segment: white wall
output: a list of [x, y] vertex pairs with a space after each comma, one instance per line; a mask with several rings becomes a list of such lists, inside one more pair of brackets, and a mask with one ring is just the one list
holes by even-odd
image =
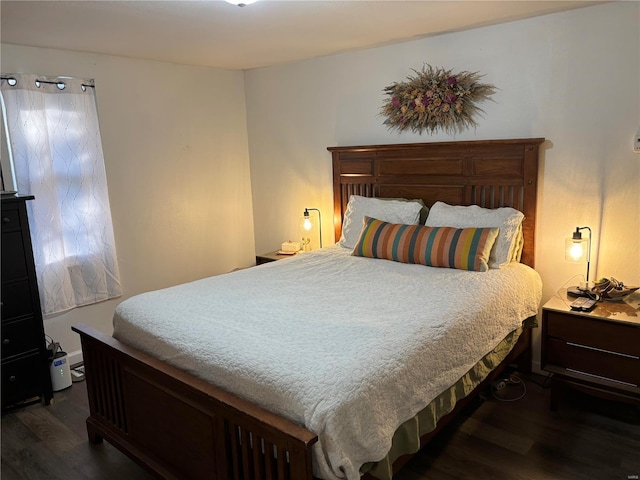
[[181, 66], [171, 64], [47, 49], [2, 45], [2, 73], [19, 72], [94, 78], [116, 244], [124, 293], [124, 297], [95, 305], [76, 309], [45, 321], [45, 331], [69, 352], [80, 350], [79, 337], [69, 329], [72, 324], [83, 322], [110, 334], [114, 308], [123, 299], [135, 294], [221, 273], [254, 263], [254, 240], [243, 78], [243, 72]]
[[[640, 285], [640, 156], [632, 152], [632, 139], [640, 124], [640, 2], [615, 2], [506, 24], [428, 38], [380, 48], [316, 59], [289, 65], [248, 71], [245, 76], [256, 243], [258, 253], [275, 249], [282, 241], [299, 236], [298, 219], [304, 207], [320, 207], [324, 213], [324, 244], [333, 242], [331, 160], [327, 146], [509, 138], [546, 137], [542, 155], [536, 242], [536, 266], [544, 281], [544, 301], [565, 284], [576, 274], [584, 274], [587, 268], [564, 261], [564, 239], [578, 226], [590, 226], [595, 233], [591, 276], [613, 276], [630, 284]], [[455, 136], [388, 132], [378, 114], [384, 98], [383, 88], [421, 68], [423, 64], [485, 73], [484, 81], [500, 88], [492, 101], [481, 105], [486, 113], [477, 128]]]
[[[255, 243], [257, 252], [273, 251], [285, 240], [299, 238], [299, 219], [305, 206], [322, 209], [325, 245], [333, 242], [331, 161], [327, 146], [452, 140], [448, 135], [397, 134], [386, 129], [379, 114], [385, 85], [402, 80], [426, 62], [436, 66], [485, 73], [484, 81], [500, 88], [493, 101], [482, 105], [486, 113], [477, 129], [458, 135], [455, 140], [536, 137], [548, 138], [542, 156], [536, 245], [537, 268], [544, 280], [544, 301], [584, 268], [563, 261], [563, 240], [577, 226], [588, 225], [594, 230], [595, 244], [592, 277], [613, 275], [630, 284], [640, 284], [640, 156], [631, 152], [632, 137], [640, 125], [640, 2], [615, 2], [548, 16], [270, 68], [249, 71], [244, 73], [2, 44], [2, 70], [95, 78], [114, 226], [125, 297], [252, 264]], [[75, 310], [45, 322], [45, 330], [69, 351], [78, 349], [77, 336], [70, 333], [69, 325], [82, 321], [109, 333], [116, 300]]]

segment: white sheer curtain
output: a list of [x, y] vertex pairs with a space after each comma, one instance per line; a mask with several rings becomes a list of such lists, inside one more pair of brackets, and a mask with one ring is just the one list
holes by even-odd
[[3, 75], [0, 89], [5, 110], [9, 139], [19, 194], [34, 194], [35, 200], [28, 202], [32, 240], [43, 313], [49, 315], [122, 295], [115, 247], [93, 81], [63, 77], [52, 78], [25, 74]]

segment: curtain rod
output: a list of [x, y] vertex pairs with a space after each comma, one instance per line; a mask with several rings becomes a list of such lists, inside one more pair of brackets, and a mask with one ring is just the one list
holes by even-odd
[[[36, 79], [37, 82], [42, 83], [56, 85], [62, 84], [65, 85], [64, 81], [62, 80], [57, 82], [55, 81]], [[14, 77], [5, 75], [1, 75], [0, 80], [13, 80], [17, 83], [17, 79]], [[91, 84], [83, 83], [81, 85], [82, 87], [95, 88], [95, 85]], [[11, 84], [9, 85], [13, 86], [16, 84], [12, 85]], [[67, 77], [70, 78], [72, 77]]]

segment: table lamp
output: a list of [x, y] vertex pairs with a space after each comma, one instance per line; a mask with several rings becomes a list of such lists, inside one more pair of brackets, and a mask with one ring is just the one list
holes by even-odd
[[[589, 285], [590, 253], [591, 242], [591, 228], [586, 227], [577, 227], [571, 237], [565, 239], [565, 260], [576, 263], [581, 263], [586, 262], [587, 268], [585, 282], [580, 282], [580, 286], [572, 286], [567, 288], [567, 294], [574, 297], [587, 296], [591, 296]], [[583, 238], [581, 230], [588, 230], [588, 238]]]
[[[319, 244], [322, 249], [322, 228], [321, 213], [319, 209], [315, 208], [305, 208], [303, 215], [303, 229], [308, 233], [313, 227], [313, 223], [310, 218], [310, 211], [318, 211], [319, 233]], [[303, 240], [303, 247], [306, 252], [308, 250], [307, 246], [308, 246], [310, 242], [310, 238], [306, 237]]]

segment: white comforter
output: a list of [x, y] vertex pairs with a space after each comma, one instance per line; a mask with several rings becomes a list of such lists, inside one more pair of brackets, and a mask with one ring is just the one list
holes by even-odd
[[314, 452], [314, 474], [325, 479], [359, 479], [359, 468], [365, 462], [381, 460], [388, 452], [394, 431], [472, 367], [524, 319], [536, 314], [541, 297], [541, 279], [535, 271], [519, 263], [482, 273], [429, 267], [351, 256], [349, 250], [336, 246], [285, 260], [132, 297], [116, 308], [113, 337], [305, 426], [320, 437]]

